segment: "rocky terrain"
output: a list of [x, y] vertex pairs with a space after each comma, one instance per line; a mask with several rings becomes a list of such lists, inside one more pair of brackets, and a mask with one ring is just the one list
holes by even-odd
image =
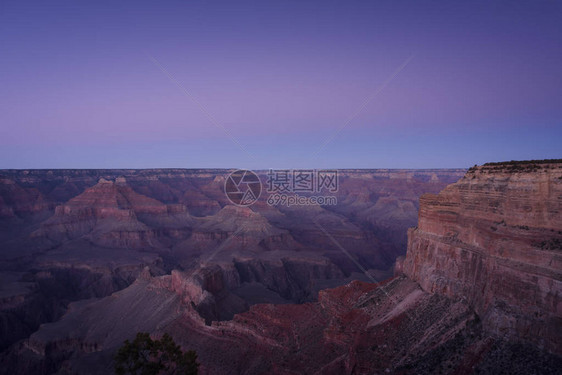
[[[228, 170], [156, 170], [0, 170], [0, 350], [7, 350], [36, 331], [42, 323], [55, 321], [65, 314], [70, 302], [104, 297], [129, 286], [145, 271], [156, 277], [177, 271], [187, 275], [188, 284], [199, 285], [205, 295], [197, 306], [197, 313], [207, 323], [228, 319], [257, 303], [299, 303], [315, 300], [319, 290], [344, 284], [354, 279], [368, 279], [337, 246], [346, 246], [374, 278], [383, 279], [391, 275], [395, 257], [406, 253], [406, 228], [416, 223], [418, 197], [425, 192], [436, 193], [462, 176], [463, 170], [352, 170], [340, 171], [336, 206], [271, 206], [266, 203], [267, 193], [251, 207], [238, 207], [231, 204], [223, 191]], [[260, 176], [265, 187], [267, 171], [261, 171]]]
[[[6, 199], [13, 215], [6, 219], [16, 229], [6, 245], [29, 243], [37, 251], [4, 261], [3, 304], [4, 337], [11, 335], [0, 359], [2, 371], [7, 374], [111, 374], [113, 355], [122, 342], [143, 330], [156, 337], [169, 332], [183, 348], [197, 350], [203, 374], [502, 374], [558, 374], [562, 365], [562, 279], [561, 248], [562, 162], [543, 163], [504, 163], [471, 168], [456, 184], [456, 171], [344, 171], [336, 207], [269, 207], [261, 200], [251, 207], [232, 207], [220, 194], [221, 175], [199, 171], [202, 180], [179, 177], [164, 190], [160, 174], [156, 182], [136, 184], [135, 172], [123, 177], [95, 176], [103, 179], [61, 204], [51, 206], [48, 193], [37, 213], [15, 208], [13, 199]], [[37, 308], [42, 295], [59, 307], [48, 317], [30, 319], [34, 324], [23, 324], [30, 308]], [[419, 207], [418, 227], [408, 231], [407, 254], [399, 248], [405, 244], [406, 226], [414, 225]], [[189, 199], [204, 193], [210, 203], [191, 204]], [[187, 198], [169, 186], [188, 186], [192, 189]], [[59, 285], [72, 286], [62, 297], [53, 294]], [[387, 277], [396, 258], [395, 277]]]
[[562, 355], [562, 163], [516, 163], [494, 164], [471, 168], [461, 180], [449, 186], [437, 195], [428, 194], [421, 196], [418, 227], [410, 230], [408, 252], [403, 268], [404, 273], [417, 282], [428, 292], [465, 299], [482, 318], [485, 328], [500, 336], [520, 338]]
[[129, 287], [103, 299], [74, 303], [67, 314], [60, 321], [44, 325], [28, 339], [12, 347], [5, 369], [6, 373], [111, 374], [111, 359], [117, 347], [135, 331], [146, 331], [157, 337], [168, 332], [185, 348], [198, 351], [202, 374], [299, 374], [303, 373], [334, 374], [437, 374], [499, 374], [557, 374], [562, 364], [562, 357], [554, 355], [536, 346], [499, 337], [490, 333], [466, 300], [426, 292], [405, 276], [396, 277], [379, 284], [354, 281], [344, 286], [320, 291], [317, 302], [301, 304], [258, 304], [228, 321], [215, 321], [208, 325], [197, 310], [211, 296], [186, 275], [175, 272], [168, 276], [151, 277], [147, 274], [139, 278]]

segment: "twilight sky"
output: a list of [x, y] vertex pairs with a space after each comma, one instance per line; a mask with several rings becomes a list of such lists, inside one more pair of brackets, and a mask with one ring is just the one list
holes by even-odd
[[215, 167], [263, 169], [272, 168], [409, 168], [466, 167], [494, 160], [562, 158], [562, 1], [310, 1], [94, 1], [90, 2], [2, 0], [0, 4], [0, 168], [94, 168]]

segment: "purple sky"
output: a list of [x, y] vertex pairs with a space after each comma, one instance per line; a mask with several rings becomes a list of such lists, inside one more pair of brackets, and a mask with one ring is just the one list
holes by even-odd
[[491, 160], [562, 158], [562, 1], [453, 2], [449, 1], [252, 1], [91, 2], [90, 6], [74, 1], [32, 2], [4, 0], [0, 2], [0, 168], [140, 168], [163, 167], [310, 168], [407, 168], [466, 167]]

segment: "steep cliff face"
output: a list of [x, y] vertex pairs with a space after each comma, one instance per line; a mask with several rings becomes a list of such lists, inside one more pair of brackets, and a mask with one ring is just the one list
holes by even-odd
[[405, 274], [417, 282], [427, 291], [465, 299], [482, 318], [485, 328], [496, 335], [528, 341], [562, 354], [562, 163], [513, 162], [509, 163], [497, 163], [471, 168], [463, 178], [437, 195], [427, 194], [420, 198], [419, 220], [418, 227], [409, 230], [408, 252], [402, 268]]

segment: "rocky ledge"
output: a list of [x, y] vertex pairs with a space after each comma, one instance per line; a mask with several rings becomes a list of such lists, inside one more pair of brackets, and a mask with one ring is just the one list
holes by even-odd
[[471, 168], [461, 180], [449, 186], [437, 195], [429, 194], [421, 196], [418, 227], [409, 230], [408, 251], [404, 264], [400, 265], [407, 276], [418, 282], [425, 291], [465, 299], [482, 319], [485, 328], [494, 335], [529, 342], [556, 353], [562, 352], [562, 160], [492, 163]]

